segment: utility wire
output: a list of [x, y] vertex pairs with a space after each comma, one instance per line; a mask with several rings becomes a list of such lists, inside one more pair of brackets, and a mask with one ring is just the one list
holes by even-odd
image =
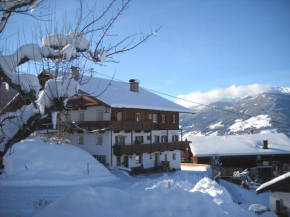
[[[194, 101], [185, 99], [175, 96], [169, 94], [154, 90], [148, 88], [142, 87], [144, 89], [148, 91], [152, 92], [166, 96], [177, 99], [192, 103], [203, 106], [212, 108], [226, 112], [227, 112], [250, 118], [256, 117], [257, 116], [248, 115], [238, 112], [226, 109], [221, 108], [214, 106], [206, 104], [195, 102]], [[118, 79], [114, 77], [109, 76], [98, 72], [94, 72], [101, 75], [103, 75], [102, 76], [110, 78], [111, 80], [115, 80], [121, 82], [123, 82], [129, 84], [128, 82]], [[259, 118], [259, 120], [263, 120], [268, 121], [274, 123], [280, 124], [288, 126], [290, 126], [290, 124], [285, 123], [273, 120], [269, 120], [261, 118]], [[279, 94], [274, 94], [277, 95]]]

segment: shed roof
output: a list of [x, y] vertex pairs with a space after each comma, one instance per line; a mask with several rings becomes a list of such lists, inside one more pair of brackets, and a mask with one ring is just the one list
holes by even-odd
[[257, 187], [256, 193], [259, 194], [269, 190], [272, 191], [289, 192], [290, 192], [290, 172], [289, 172], [285, 174], [284, 174], [269, 181], [263, 184], [258, 188]]
[[[214, 155], [212, 154], [217, 154], [220, 156], [236, 156], [269, 155], [286, 154], [290, 154], [290, 138], [281, 132], [276, 134], [265, 134], [239, 135], [217, 136], [193, 136], [186, 138], [192, 142], [190, 146], [193, 156], [198, 157], [206, 157]], [[268, 140], [268, 149], [263, 149], [263, 140]]]
[[81, 89], [86, 92], [95, 97], [99, 100], [108, 105], [115, 108], [124, 108], [145, 109], [167, 111], [171, 111], [183, 113], [193, 113], [193, 111], [189, 109], [175, 103], [158, 95], [147, 90], [145, 88], [139, 87], [139, 92], [134, 92], [130, 91], [130, 83], [124, 82], [96, 77], [92, 77], [85, 84], [81, 85]]

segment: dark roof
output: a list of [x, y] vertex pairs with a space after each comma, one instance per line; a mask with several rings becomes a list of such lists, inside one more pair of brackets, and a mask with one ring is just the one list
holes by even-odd
[[269, 190], [273, 192], [290, 192], [290, 172], [284, 174], [269, 181], [261, 185], [256, 191], [257, 195], [258, 194], [265, 192]]

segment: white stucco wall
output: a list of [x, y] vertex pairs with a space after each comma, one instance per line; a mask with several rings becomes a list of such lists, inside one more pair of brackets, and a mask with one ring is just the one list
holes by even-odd
[[[110, 164], [111, 160], [111, 148], [110, 137], [110, 133], [109, 131], [105, 131], [105, 133], [84, 133], [78, 134], [80, 133], [75, 132], [72, 134], [70, 134], [70, 143], [88, 152], [93, 155], [105, 155], [106, 157], [106, 163]], [[102, 136], [102, 145], [97, 145], [96, 142], [96, 137], [98, 136]], [[78, 144], [78, 137], [79, 135], [83, 135], [84, 140], [83, 144]]]
[[276, 200], [283, 200], [282, 205], [283, 203], [283, 206], [287, 207], [288, 212], [290, 212], [290, 193], [278, 192], [270, 192], [270, 207], [271, 211], [275, 211], [276, 209]]
[[102, 111], [103, 113], [103, 119], [104, 121], [112, 119], [111, 118], [111, 108], [107, 108], [107, 110], [105, 106], [92, 106], [94, 107], [89, 107], [85, 110], [77, 109], [79, 110], [71, 110], [70, 112], [70, 116], [72, 120], [72, 121], [77, 122], [79, 118], [79, 112], [82, 111], [84, 112], [84, 121], [96, 121], [97, 119], [97, 111]]

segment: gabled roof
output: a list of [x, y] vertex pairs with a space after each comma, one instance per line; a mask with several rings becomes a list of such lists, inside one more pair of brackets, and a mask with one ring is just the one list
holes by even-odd
[[[186, 138], [192, 142], [190, 146], [193, 156], [198, 157], [206, 157], [214, 155], [212, 154], [217, 154], [220, 156], [238, 156], [263, 155], [290, 154], [290, 139], [285, 134], [281, 133], [275, 134], [264, 134], [240, 135], [218, 136], [193, 136]], [[268, 140], [268, 149], [263, 149], [263, 140]]]
[[256, 193], [259, 194], [269, 190], [272, 191], [289, 192], [290, 192], [290, 172], [289, 172], [285, 174], [284, 174], [269, 181], [263, 184], [258, 188], [257, 187]]
[[112, 80], [96, 77], [92, 77], [89, 81], [79, 87], [84, 91], [95, 97], [102, 102], [107, 105], [114, 108], [122, 108], [145, 109], [165, 111], [171, 111], [183, 113], [193, 113], [193, 111], [166, 99], [143, 88], [139, 86], [139, 93], [130, 91], [130, 85], [129, 83]]

